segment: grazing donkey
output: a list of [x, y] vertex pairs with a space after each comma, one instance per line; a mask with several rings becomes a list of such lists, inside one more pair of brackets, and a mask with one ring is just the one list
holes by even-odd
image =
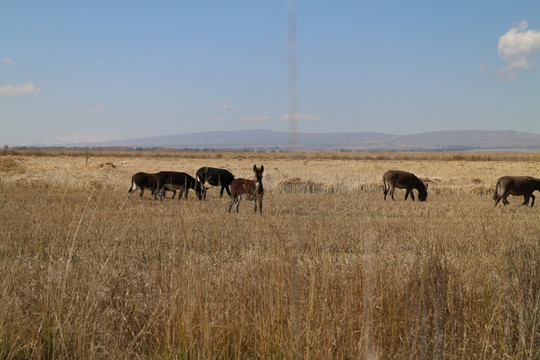
[[138, 188], [140, 191], [140, 197], [142, 200], [145, 189], [151, 190], [153, 188], [154, 174], [150, 173], [142, 172], [138, 172], [132, 176], [131, 186], [128, 191], [128, 195], [131, 196], [133, 192], [135, 192]]
[[384, 200], [386, 200], [387, 193], [390, 191], [391, 198], [394, 200], [394, 190], [397, 186], [397, 188], [406, 189], [405, 198], [406, 201], [409, 194], [411, 198], [414, 202], [414, 195], [412, 190], [417, 188], [418, 192], [418, 201], [425, 201], [427, 197], [427, 187], [418, 177], [411, 173], [403, 171], [397, 170], [389, 170], [383, 175], [384, 191]]
[[503, 176], [498, 180], [496, 184], [493, 198], [495, 201], [494, 207], [498, 204], [501, 199], [505, 206], [509, 203], [507, 199], [508, 195], [513, 195], [517, 196], [524, 195], [524, 201], [521, 205], [528, 205], [530, 197], [532, 198], [531, 207], [534, 205], [535, 197], [532, 193], [536, 190], [540, 190], [540, 179], [527, 176]]
[[238, 213], [239, 202], [241, 201], [242, 197], [246, 197], [246, 199], [254, 201], [254, 211], [256, 214], [257, 208], [257, 199], [259, 202], [259, 210], [262, 215], [262, 203], [264, 192], [262, 181], [262, 177], [264, 169], [263, 165], [259, 168], [254, 164], [253, 170], [255, 174], [256, 180], [251, 180], [240, 178], [233, 181], [231, 185], [231, 200], [229, 204], [228, 210], [230, 214], [233, 205], [235, 205], [236, 212]]
[[197, 171], [196, 176], [203, 186], [203, 198], [206, 199], [206, 188], [204, 186], [207, 181], [211, 185], [221, 187], [220, 192], [220, 199], [222, 196], [225, 189], [228, 195], [231, 195], [230, 189], [230, 185], [235, 179], [234, 175], [229, 171], [225, 169], [214, 168], [210, 167], [202, 167]]
[[188, 174], [182, 172], [168, 171], [162, 171], [154, 175], [154, 185], [152, 191], [155, 201], [158, 195], [162, 201], [166, 190], [181, 190], [177, 198], [180, 199], [185, 190], [185, 198], [188, 198], [189, 188], [194, 189], [199, 200], [202, 199], [201, 193], [202, 193], [201, 187], [202, 189], [201, 183]]
[[[133, 192], [135, 192], [138, 188], [140, 191], [140, 197], [142, 200], [145, 189], [152, 191], [154, 184], [154, 173], [138, 172], [132, 176], [132, 180], [131, 187], [128, 191], [128, 195], [131, 196]], [[176, 190], [172, 190], [173, 194], [172, 199], [176, 195]]]

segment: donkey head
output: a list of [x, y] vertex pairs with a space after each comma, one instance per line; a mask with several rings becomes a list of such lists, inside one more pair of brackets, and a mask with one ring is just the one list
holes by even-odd
[[255, 165], [252, 167], [256, 177], [256, 185], [260, 193], [262, 190], [262, 175], [264, 171], [264, 167], [262, 164], [260, 168], [259, 168]]
[[420, 201], [426, 201], [427, 197], [427, 189], [429, 184], [428, 183], [422, 191], [421, 189], [419, 190], [418, 199]]
[[197, 180], [196, 179], [195, 185], [195, 189], [196, 195], [199, 200], [202, 200], [203, 188], [203, 186], [201, 182]]
[[264, 171], [264, 167], [262, 164], [260, 168], [258, 168], [255, 164], [253, 167], [253, 170], [256, 176], [257, 180], [258, 180], [262, 179], [262, 175]]

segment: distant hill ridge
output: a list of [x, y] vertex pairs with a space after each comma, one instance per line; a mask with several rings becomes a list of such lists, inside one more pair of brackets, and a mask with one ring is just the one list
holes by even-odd
[[[344, 148], [357, 149], [405, 149], [480, 148], [536, 148], [540, 149], [540, 134], [510, 131], [459, 130], [457, 131], [444, 131], [430, 132], [408, 135], [398, 135], [369, 132], [362, 132], [346, 133], [342, 132], [326, 133], [296, 133], [296, 147], [307, 149], [340, 149]], [[217, 131], [199, 132], [188, 134], [172, 135], [74, 144], [68, 145], [104, 147], [178, 147], [195, 148], [199, 147], [214, 148], [283, 148], [289, 146], [289, 133], [266, 130], [240, 130], [238, 131]]]

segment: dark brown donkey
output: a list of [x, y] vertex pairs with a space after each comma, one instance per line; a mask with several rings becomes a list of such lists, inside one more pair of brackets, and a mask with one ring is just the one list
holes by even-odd
[[201, 183], [187, 173], [171, 171], [164, 171], [154, 174], [154, 184], [152, 189], [152, 193], [155, 201], [159, 195], [161, 201], [163, 199], [166, 190], [181, 190], [177, 198], [180, 199], [185, 190], [185, 197], [187, 200], [189, 188], [194, 189], [199, 200], [202, 200], [202, 188]]
[[[131, 196], [133, 192], [135, 192], [138, 188], [140, 191], [140, 197], [142, 200], [145, 189], [152, 191], [153, 187], [155, 186], [154, 181], [154, 173], [138, 172], [132, 176], [131, 188], [128, 191], [128, 195]], [[173, 194], [173, 199], [176, 193], [176, 190], [172, 190]]]
[[507, 200], [508, 195], [513, 195], [517, 196], [524, 195], [524, 201], [521, 205], [528, 205], [530, 197], [532, 198], [531, 207], [534, 205], [535, 197], [532, 193], [536, 190], [540, 190], [540, 179], [527, 176], [503, 176], [497, 181], [493, 198], [495, 201], [495, 207], [501, 199], [505, 206], [509, 203]]
[[250, 180], [242, 178], [236, 179], [231, 183], [231, 199], [228, 209], [230, 214], [233, 205], [235, 205], [236, 212], [238, 213], [239, 202], [241, 201], [242, 197], [254, 201], [254, 211], [256, 214], [257, 208], [257, 201], [258, 199], [260, 212], [262, 215], [262, 203], [264, 192], [262, 181], [262, 177], [264, 169], [263, 165], [259, 168], [254, 164], [253, 170], [255, 174], [256, 180]]
[[427, 187], [418, 177], [411, 173], [403, 171], [397, 170], [389, 170], [383, 175], [384, 189], [384, 200], [386, 200], [387, 193], [390, 191], [391, 198], [394, 200], [394, 188], [406, 189], [405, 201], [409, 195], [414, 202], [414, 195], [412, 190], [417, 188], [418, 192], [418, 201], [425, 201], [427, 197]]
[[203, 167], [198, 170], [196, 174], [196, 178], [200, 181], [203, 186], [203, 198], [206, 199], [206, 190], [205, 183], [207, 182], [211, 185], [221, 187], [220, 192], [220, 199], [222, 196], [225, 189], [228, 195], [231, 196], [230, 189], [230, 185], [235, 179], [234, 175], [229, 171], [225, 169], [216, 168], [208, 167]]
[[154, 174], [150, 174], [145, 172], [138, 172], [132, 176], [131, 186], [129, 190], [128, 189], [128, 194], [131, 196], [133, 192], [135, 192], [138, 188], [140, 191], [140, 198], [142, 198], [144, 193], [145, 189], [151, 190], [153, 186]]

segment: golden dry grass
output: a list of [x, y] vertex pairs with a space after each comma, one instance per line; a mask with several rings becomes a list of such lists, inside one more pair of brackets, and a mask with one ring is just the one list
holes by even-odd
[[[357, 358], [538, 359], [540, 355], [540, 207], [521, 207], [522, 198], [510, 197], [511, 205], [493, 208], [492, 189], [498, 177], [506, 174], [540, 176], [537, 156], [524, 154], [518, 159], [492, 154], [479, 158], [446, 159], [441, 156], [376, 155], [362, 159], [352, 155], [312, 154], [293, 155], [246, 153], [213, 154], [208, 158], [178, 154], [158, 156], [127, 156], [110, 153], [87, 157], [62, 154], [14, 154], [0, 157], [0, 358]], [[201, 166], [227, 167], [238, 177], [252, 177], [252, 164], [265, 164], [263, 215], [254, 215], [251, 202], [241, 201], [239, 214], [227, 214], [228, 198], [219, 199], [217, 187], [209, 190], [207, 201], [197, 201], [192, 191], [188, 200], [153, 201], [149, 197], [127, 196], [131, 175], [138, 171], [178, 170], [193, 174]], [[412, 171], [429, 183], [427, 203], [403, 201], [404, 190], [396, 190], [396, 201], [382, 201], [382, 173], [391, 168]]]

